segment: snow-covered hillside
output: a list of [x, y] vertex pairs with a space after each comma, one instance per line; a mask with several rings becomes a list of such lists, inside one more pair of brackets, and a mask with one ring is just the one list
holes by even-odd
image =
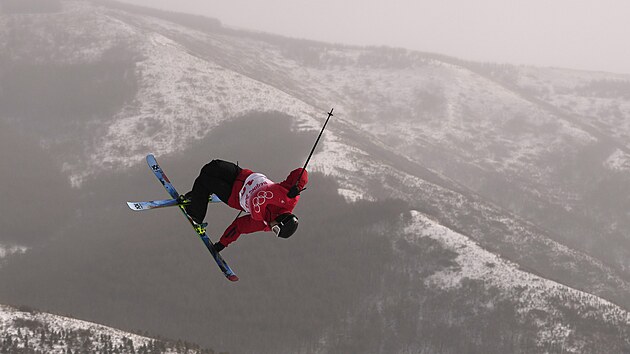
[[[79, 186], [84, 178], [105, 169], [124, 169], [142, 160], [148, 151], [163, 155], [182, 150], [198, 139], [203, 138], [220, 123], [252, 111], [280, 111], [299, 118], [298, 126], [315, 129], [318, 125], [315, 119], [319, 119], [324, 113], [280, 90], [226, 68], [214, 62], [197, 57], [183, 46], [155, 31], [147, 31], [132, 24], [125, 23], [83, 2], [66, 2], [64, 16], [56, 17], [54, 22], [47, 21], [47, 17], [40, 18], [31, 25], [31, 35], [39, 38], [46, 43], [57, 43], [46, 30], [51, 26], [59, 26], [68, 36], [63, 39], [62, 48], [50, 55], [54, 60], [67, 65], [79, 61], [92, 61], [114, 46], [133, 47], [136, 56], [141, 59], [136, 62], [136, 73], [139, 78], [137, 96], [106, 124], [91, 144], [87, 146], [87, 155], [76, 161], [66, 161], [64, 166], [75, 186]], [[76, 38], [82, 36], [87, 28], [95, 31], [96, 37], [90, 36], [92, 47], [73, 50], [71, 46], [81, 42]], [[85, 26], [70, 22], [74, 16], [93, 25]], [[159, 25], [165, 22], [148, 18], [148, 25]], [[73, 56], [61, 57], [64, 49]], [[0, 25], [8, 26], [10, 22], [6, 19]]]
[[523, 67], [512, 73], [512, 79], [517, 87], [522, 87], [535, 96], [543, 99], [559, 109], [575, 114], [589, 124], [598, 127], [617, 139], [625, 148], [630, 147], [627, 142], [629, 137], [630, 126], [627, 118], [630, 114], [630, 75], [595, 72], [586, 72], [557, 69], [536, 69]]
[[[427, 286], [447, 289], [461, 287], [463, 281], [480, 280], [489, 288], [496, 287], [508, 296], [520, 299], [517, 306], [517, 313], [524, 319], [533, 316], [538, 316], [538, 327], [537, 342], [542, 348], [560, 343], [565, 353], [581, 353], [589, 351], [582, 347], [579, 338], [584, 335], [584, 329], [576, 326], [573, 316], [586, 320], [607, 323], [617, 328], [630, 327], [630, 314], [627, 310], [596, 296], [573, 289], [553, 281], [536, 276], [521, 269], [515, 264], [485, 250], [467, 237], [438, 224], [415, 210], [412, 214], [412, 224], [406, 229], [408, 242], [415, 243], [418, 237], [429, 237], [436, 240], [447, 249], [456, 253], [456, 264], [446, 269], [437, 272], [426, 279]], [[491, 307], [496, 304], [485, 304]]]
[[0, 265], [3, 258], [8, 257], [15, 254], [21, 254], [25, 253], [28, 249], [27, 247], [15, 245], [11, 246], [7, 246], [0, 244]]
[[[572, 331], [557, 331], [556, 327], [570, 326], [569, 323], [553, 323], [560, 321], [563, 315], [559, 309], [554, 307], [558, 304], [568, 305], [567, 299], [580, 299], [580, 302], [571, 303], [571, 309], [575, 311], [577, 315], [591, 318], [596, 317], [603, 321], [611, 321], [616, 325], [630, 325], [630, 313], [624, 309], [608, 301], [524, 271], [517, 265], [483, 249], [478, 244], [467, 237], [451, 230], [439, 224], [417, 211], [412, 211], [412, 221], [405, 231], [407, 240], [411, 243], [415, 243], [418, 237], [429, 237], [436, 240], [447, 249], [457, 253], [455, 265], [431, 275], [426, 280], [427, 286], [438, 287], [446, 289], [461, 286], [462, 282], [467, 279], [481, 280], [490, 287], [494, 286], [520, 298], [519, 305], [519, 313], [524, 315], [532, 312], [541, 311], [551, 315], [543, 319], [547, 322], [542, 328], [549, 333], [540, 333], [541, 338], [548, 338], [554, 335], [570, 336]], [[568, 337], [560, 337], [553, 340], [565, 341]]]
[[299, 123], [314, 125], [313, 118], [318, 114], [313, 108], [281, 91], [188, 53], [183, 47], [157, 33], [150, 33], [141, 50], [146, 59], [137, 63], [137, 70], [141, 73], [140, 90], [136, 98], [138, 104], [127, 107], [115, 117], [107, 132], [95, 145], [89, 161], [91, 168], [80, 173], [73, 173], [73, 180], [78, 183], [83, 174], [92, 172], [94, 168], [110, 167], [125, 168], [141, 161], [149, 150], [161, 155], [181, 150], [196, 140], [204, 137], [220, 123], [251, 111], [263, 111], [278, 110], [302, 119]]
[[[378, 295], [365, 299], [357, 309], [350, 309], [344, 322], [325, 331], [320, 339], [320, 353], [342, 351], [348, 342], [337, 333], [350, 333], [355, 336], [360, 336], [356, 328], [365, 328], [368, 333], [363, 336], [368, 348], [379, 348], [378, 352], [465, 352], [468, 348], [461, 338], [474, 338], [477, 352], [578, 353], [592, 352], [596, 353], [623, 352], [629, 348], [630, 313], [622, 307], [588, 293], [571, 288], [557, 282], [532, 274], [516, 264], [484, 249], [469, 237], [452, 230], [420, 212], [412, 210], [409, 216], [403, 215], [401, 219], [406, 226], [402, 232], [390, 236], [395, 244], [396, 266], [392, 267], [387, 276], [393, 278], [398, 274], [404, 274], [393, 287], [376, 282], [373, 285]], [[375, 332], [367, 323], [383, 323]]]
[[29, 310], [20, 310], [0, 304], [0, 352], [5, 353], [47, 353], [64, 354], [69, 352], [94, 353], [107, 353], [111, 352], [124, 353], [163, 353], [167, 354], [182, 353], [187, 353], [191, 354], [204, 352], [197, 346], [186, 343], [168, 343], [164, 341], [125, 332], [93, 323], [55, 315]]

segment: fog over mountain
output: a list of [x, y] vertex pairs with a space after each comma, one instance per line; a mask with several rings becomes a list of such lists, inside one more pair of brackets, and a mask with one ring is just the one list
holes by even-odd
[[[626, 193], [630, 177], [630, 75], [476, 62], [443, 55], [397, 48], [349, 46], [233, 29], [215, 19], [106, 1], [4, 0], [0, 17], [0, 167], [2, 202], [0, 217], [0, 304], [0, 319], [8, 334], [27, 327], [39, 336], [55, 338], [50, 312], [133, 332], [197, 343], [199, 347], [230, 353], [438, 353], [630, 353], [630, 199]], [[226, 281], [179, 211], [172, 208], [139, 212], [130, 211], [125, 202], [168, 198], [143, 158], [152, 152], [180, 192], [188, 191], [202, 166], [214, 157], [229, 160], [281, 182], [291, 170], [302, 165], [329, 111], [336, 110], [309, 165], [310, 181], [295, 212], [301, 219], [298, 233], [286, 241], [267, 233], [244, 235], [221, 253], [241, 279], [236, 284]], [[211, 240], [215, 241], [237, 213], [223, 205], [210, 205], [207, 218]], [[97, 342], [86, 351], [102, 350], [103, 343], [130, 344], [121, 335], [108, 339], [106, 329], [78, 337]], [[69, 349], [61, 341], [30, 341], [32, 350]], [[134, 347], [152, 348], [149, 339], [133, 338]], [[39, 308], [15, 320], [16, 308]]]
[[623, 0], [576, 1], [568, 0], [531, 0], [526, 2], [515, 0], [447, 0], [436, 2], [408, 0], [385, 1], [371, 0], [320, 1], [297, 0], [270, 0], [262, 2], [255, 0], [226, 1], [218, 0], [123, 0], [123, 2], [173, 11], [216, 17], [226, 26], [278, 34], [292, 37], [346, 44], [402, 47], [413, 50], [429, 51], [479, 61], [559, 67], [630, 74], [630, 52], [624, 44], [629, 29], [627, 18], [630, 13], [630, 4]]

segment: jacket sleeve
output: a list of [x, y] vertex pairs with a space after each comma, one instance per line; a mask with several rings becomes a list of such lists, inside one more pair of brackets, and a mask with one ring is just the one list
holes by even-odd
[[222, 244], [227, 247], [231, 243], [235, 241], [239, 238], [241, 234], [245, 234], [260, 231], [266, 231], [269, 227], [262, 221], [257, 221], [252, 219], [250, 215], [246, 215], [241, 217], [234, 220], [230, 226], [228, 226], [219, 241]]
[[[301, 190], [305, 187], [308, 182], [308, 172], [302, 168], [297, 168], [290, 173], [284, 181], [279, 184], [288, 190], [297, 183], [299, 189]], [[300, 178], [301, 171], [305, 171], [304, 172]], [[300, 179], [298, 182], [298, 177]]]

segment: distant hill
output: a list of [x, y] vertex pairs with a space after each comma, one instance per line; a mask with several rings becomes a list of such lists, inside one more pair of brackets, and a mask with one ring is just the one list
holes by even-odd
[[17, 309], [0, 304], [0, 352], [5, 353], [129, 353], [215, 353], [211, 350], [202, 350], [196, 345], [185, 342], [151, 338], [118, 330], [108, 327], [66, 317], [54, 315], [28, 309]]

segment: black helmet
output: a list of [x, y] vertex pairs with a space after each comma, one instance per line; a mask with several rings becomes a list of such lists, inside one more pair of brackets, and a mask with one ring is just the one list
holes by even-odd
[[284, 238], [289, 238], [293, 234], [294, 234], [297, 229], [298, 225], [298, 218], [293, 214], [289, 213], [285, 213], [278, 216], [275, 220], [278, 224], [272, 227], [272, 231], [279, 237]]

